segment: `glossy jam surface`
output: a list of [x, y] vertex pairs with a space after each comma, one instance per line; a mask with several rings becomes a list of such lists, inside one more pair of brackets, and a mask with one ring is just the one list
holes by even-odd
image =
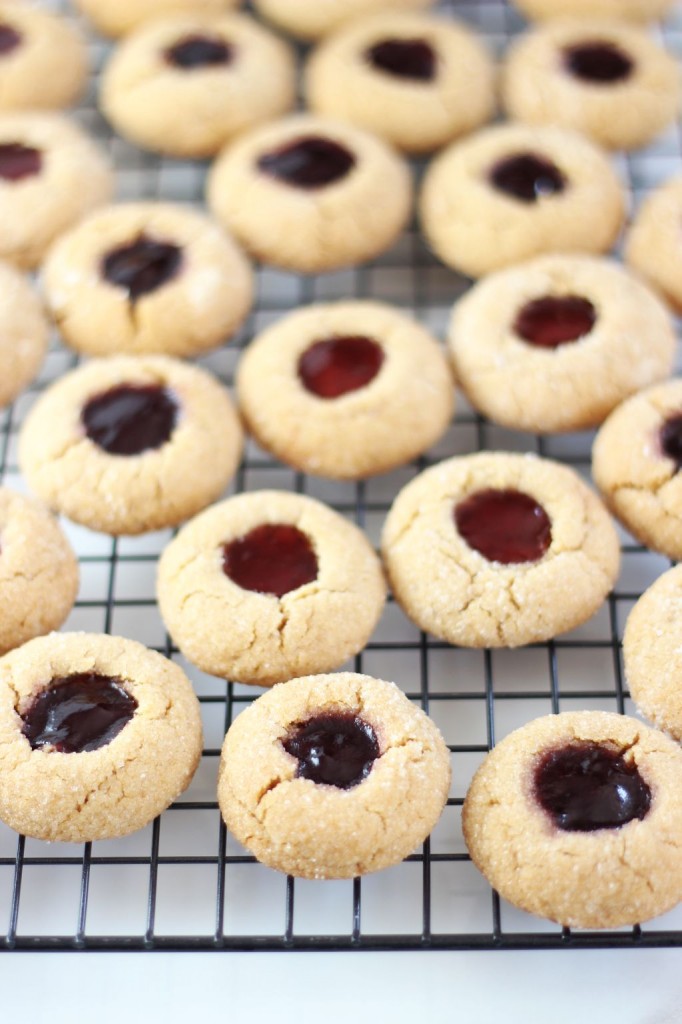
[[13, 26], [6, 24], [0, 24], [0, 57], [12, 52], [22, 44], [22, 36]]
[[456, 506], [454, 514], [457, 529], [467, 544], [489, 560], [505, 564], [512, 564], [537, 561], [541, 559], [549, 547], [552, 539], [550, 520], [542, 506], [527, 494], [514, 490], [487, 489], [476, 492]]
[[143, 234], [130, 243], [110, 251], [103, 259], [101, 271], [104, 278], [113, 285], [127, 290], [130, 299], [134, 301], [147, 294], [156, 290], [176, 277], [182, 265], [182, 250], [174, 244], [152, 239]]
[[632, 74], [634, 63], [630, 56], [613, 43], [606, 41], [596, 41], [578, 44], [564, 49], [563, 54], [564, 65], [570, 74], [587, 82], [599, 84], [608, 84], [625, 80]]
[[286, 524], [264, 524], [255, 528], [245, 535], [223, 546], [223, 570], [232, 581], [244, 589], [280, 597], [300, 587], [317, 579], [318, 569], [317, 558], [308, 537], [294, 526]]
[[176, 67], [187, 70], [230, 64], [234, 56], [234, 48], [219, 37], [198, 34], [187, 36], [165, 51], [164, 55], [167, 62]]
[[172, 395], [166, 388], [159, 386], [120, 385], [90, 399], [82, 409], [81, 419], [88, 438], [109, 454], [127, 456], [136, 455], [148, 450], [159, 448], [169, 440], [177, 421], [178, 407]]
[[299, 761], [297, 777], [309, 779], [317, 784], [334, 786], [340, 789], [350, 789], [364, 781], [370, 773], [374, 762], [381, 754], [375, 732], [367, 722], [350, 712], [336, 712], [319, 714], [294, 726], [283, 742], [284, 749]]
[[411, 80], [430, 81], [434, 79], [436, 72], [436, 55], [431, 45], [427, 41], [416, 39], [396, 39], [380, 41], [366, 51], [366, 58], [373, 67], [392, 76]]
[[298, 363], [298, 375], [307, 390], [323, 399], [334, 399], [367, 386], [378, 374], [384, 360], [384, 352], [380, 345], [366, 336], [341, 336], [315, 342], [301, 356]]
[[495, 188], [514, 198], [527, 203], [537, 202], [540, 198], [563, 192], [567, 185], [567, 180], [557, 166], [545, 158], [532, 153], [522, 153], [505, 158], [494, 165], [490, 172], [490, 181]]
[[682, 413], [670, 417], [665, 421], [660, 429], [659, 437], [660, 445], [663, 454], [675, 462], [678, 470], [682, 468]]
[[39, 149], [18, 143], [0, 143], [0, 178], [11, 182], [38, 175], [42, 168], [42, 155]]
[[520, 309], [514, 324], [514, 330], [516, 334], [531, 345], [544, 348], [555, 348], [576, 341], [590, 333], [597, 319], [596, 310], [590, 301], [578, 296], [546, 296], [527, 303]]
[[23, 733], [34, 749], [49, 745], [59, 752], [72, 753], [96, 750], [110, 743], [132, 718], [138, 705], [136, 700], [125, 690], [120, 680], [93, 673], [83, 673], [53, 679], [48, 687], [40, 692], [23, 715]]
[[635, 819], [643, 820], [650, 808], [651, 792], [634, 763], [627, 762], [621, 755], [607, 746], [592, 742], [578, 742], [544, 753], [535, 770], [534, 787], [535, 797], [541, 806], [551, 817], [558, 828], [565, 831], [592, 831], [608, 828], [617, 828]]
[[339, 143], [323, 137], [310, 136], [295, 140], [278, 149], [262, 155], [258, 161], [258, 167], [264, 173], [286, 184], [305, 189], [315, 189], [328, 186], [344, 178], [355, 165], [355, 156]]

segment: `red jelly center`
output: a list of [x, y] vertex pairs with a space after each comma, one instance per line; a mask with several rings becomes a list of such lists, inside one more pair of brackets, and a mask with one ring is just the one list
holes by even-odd
[[578, 44], [563, 49], [563, 57], [565, 66], [570, 73], [576, 77], [595, 84], [609, 84], [627, 79], [633, 71], [634, 63], [630, 56], [624, 52], [616, 45], [607, 41], [602, 42], [597, 41]]
[[546, 348], [556, 348], [562, 345], [576, 341], [590, 333], [597, 319], [596, 310], [588, 300], [577, 296], [548, 296], [531, 301], [523, 306], [519, 312], [514, 325], [514, 332], [525, 341], [535, 346]]
[[542, 757], [537, 766], [534, 779], [535, 798], [550, 816], [557, 827], [565, 831], [592, 831], [608, 828], [618, 828], [635, 819], [644, 820], [651, 806], [651, 792], [634, 763], [626, 761], [620, 754], [606, 746], [591, 742], [578, 742], [556, 750], [551, 750]]
[[10, 53], [22, 44], [22, 36], [13, 26], [6, 24], [0, 24], [0, 56], [5, 55]]
[[308, 537], [294, 526], [283, 524], [263, 524], [242, 537], [223, 545], [223, 568], [226, 575], [235, 583], [244, 589], [280, 597], [318, 578], [318, 565], [316, 556]]
[[299, 761], [297, 776], [311, 780], [317, 784], [328, 785], [343, 789], [349, 789], [361, 783], [369, 774], [375, 760], [381, 755], [375, 732], [367, 722], [349, 712], [317, 714], [309, 720], [296, 724], [283, 742], [284, 749]]
[[182, 263], [182, 249], [171, 243], [154, 240], [142, 234], [134, 241], [111, 251], [103, 258], [101, 271], [104, 277], [109, 283], [127, 290], [131, 300], [134, 301], [166, 284], [179, 273]]
[[424, 40], [412, 39], [389, 39], [380, 42], [368, 49], [365, 56], [376, 69], [396, 77], [430, 82], [435, 77], [436, 67], [436, 55], [431, 45]]
[[376, 377], [384, 361], [384, 350], [370, 338], [363, 336], [343, 336], [317, 341], [304, 352], [298, 361], [298, 375], [307, 390], [322, 398], [333, 399], [363, 388]]
[[169, 440], [176, 424], [178, 413], [178, 407], [171, 393], [161, 386], [140, 386], [123, 384], [89, 400], [82, 410], [81, 419], [88, 438], [110, 454], [127, 456], [139, 454], [147, 450], [159, 448]]
[[234, 57], [234, 48], [219, 37], [198, 35], [187, 36], [165, 51], [164, 55], [167, 62], [176, 67], [188, 70], [213, 66], [228, 65]]
[[42, 168], [42, 156], [40, 151], [33, 147], [26, 146], [20, 143], [1, 143], [0, 148], [0, 177], [7, 181], [16, 181], [39, 174]]
[[260, 157], [258, 161], [258, 168], [264, 173], [284, 183], [304, 189], [314, 189], [327, 186], [344, 178], [355, 165], [355, 157], [343, 146], [329, 139], [313, 136], [298, 139]]
[[514, 490], [487, 489], [475, 493], [456, 506], [454, 514], [457, 529], [468, 545], [491, 561], [507, 564], [539, 561], [551, 544], [551, 523], [543, 507], [527, 494]]
[[95, 750], [110, 743], [132, 718], [138, 705], [136, 700], [125, 690], [121, 681], [95, 673], [82, 673], [53, 679], [48, 687], [40, 692], [22, 717], [23, 723], [22, 731], [33, 749], [49, 746], [60, 752], [69, 753]]
[[535, 202], [541, 198], [562, 192], [567, 186], [567, 179], [555, 164], [543, 157], [530, 153], [522, 153], [505, 158], [494, 165], [490, 173], [490, 179], [495, 188], [523, 202], [530, 203]]
[[660, 430], [659, 437], [660, 445], [663, 453], [675, 462], [678, 470], [682, 467], [682, 414], [677, 414], [667, 419], [663, 424]]

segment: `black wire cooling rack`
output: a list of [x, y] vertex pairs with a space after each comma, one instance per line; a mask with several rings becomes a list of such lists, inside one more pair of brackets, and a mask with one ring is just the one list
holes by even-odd
[[[183, 662], [164, 632], [154, 600], [155, 561], [170, 536], [168, 532], [116, 540], [64, 523], [81, 561], [82, 584], [78, 603], [65, 628], [112, 632], [134, 638], [179, 661], [194, 681], [201, 703], [207, 747], [189, 792], [147, 829], [124, 839], [80, 846], [24, 840], [0, 825], [0, 950], [391, 950], [664, 946], [682, 945], [682, 912], [676, 910], [645, 926], [610, 932], [572, 932], [525, 915], [501, 901], [471, 864], [462, 841], [459, 812], [471, 776], [495, 740], [538, 714], [584, 708], [633, 712], [624, 686], [620, 652], [622, 628], [633, 601], [670, 563], [623, 537], [623, 570], [616, 590], [592, 621], [556, 641], [513, 651], [458, 650], [416, 631], [391, 600], [370, 645], [349, 667], [396, 681], [439, 725], [452, 753], [453, 787], [444, 815], [429, 841], [398, 867], [350, 882], [297, 882], [261, 866], [231, 839], [221, 822], [215, 795], [217, 763], [223, 736], [232, 719], [260, 691], [207, 677]], [[441, 336], [453, 301], [470, 285], [434, 261], [413, 224], [391, 252], [369, 265], [339, 273], [303, 278], [261, 267], [256, 308], [238, 339], [201, 362], [230, 384], [240, 349], [253, 334], [293, 308], [315, 301], [367, 296], [404, 307]], [[473, 414], [460, 398], [458, 413], [445, 437], [428, 457], [387, 476], [356, 484], [339, 484], [307, 477], [271, 460], [249, 442], [232, 490], [239, 491], [270, 487], [299, 491], [320, 498], [365, 528], [375, 542], [394, 495], [414, 474], [438, 459], [482, 449], [531, 451], [562, 460], [589, 476], [591, 434], [546, 439], [503, 430]], [[156, 198], [201, 203], [205, 167], [143, 154], [112, 135], [96, 111], [96, 79], [108, 46], [92, 37], [93, 81], [89, 95], [75, 116], [108, 148], [118, 170], [119, 199]], [[37, 393], [76, 362], [56, 339], [39, 381], [0, 417], [0, 477], [10, 488], [25, 489], [16, 466], [16, 434]], [[643, 153], [619, 160], [636, 206], [644, 193], [682, 168], [682, 134], [678, 126]], [[480, 31], [498, 53], [523, 23], [503, 0], [446, 0], [440, 6]], [[682, 16], [658, 30], [673, 53], [682, 54]], [[41, 5], [68, 12], [63, 0]]]

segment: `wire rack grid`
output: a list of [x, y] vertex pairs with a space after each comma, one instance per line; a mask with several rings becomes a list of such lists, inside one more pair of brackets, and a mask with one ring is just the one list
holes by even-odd
[[[391, 600], [367, 649], [347, 667], [393, 680], [436, 720], [452, 753], [453, 786], [444, 815], [425, 846], [397, 867], [350, 882], [297, 882], [259, 865], [225, 832], [214, 797], [220, 744], [231, 721], [260, 691], [203, 675], [183, 660], [163, 629], [154, 598], [155, 566], [170, 532], [114, 539], [63, 523], [80, 559], [82, 580], [79, 601], [64, 628], [111, 632], [136, 639], [180, 662], [193, 681], [201, 702], [206, 748], [191, 788], [159, 819], [131, 837], [81, 846], [25, 840], [0, 824], [0, 950], [320, 950], [522, 948], [682, 945], [682, 911], [676, 910], [647, 925], [613, 932], [573, 933], [524, 914], [500, 900], [470, 863], [462, 838], [459, 812], [471, 776], [495, 741], [533, 717], [552, 712], [587, 708], [633, 712], [623, 680], [619, 643], [627, 613], [638, 596], [670, 563], [623, 536], [623, 568], [616, 590], [598, 614], [583, 627], [552, 642], [516, 650], [474, 651], [456, 649], [418, 631]], [[470, 284], [437, 263], [423, 244], [414, 222], [390, 252], [366, 267], [308, 278], [259, 267], [257, 303], [239, 338], [201, 362], [231, 386], [238, 353], [250, 337], [288, 311], [316, 300], [369, 296], [408, 309], [441, 337], [451, 306]], [[589, 478], [591, 434], [543, 438], [503, 430], [475, 415], [460, 397], [457, 415], [445, 437], [423, 460], [385, 476], [355, 484], [340, 484], [304, 476], [271, 459], [250, 441], [231, 491], [282, 488], [316, 496], [358, 523], [375, 542], [396, 492], [422, 468], [442, 458], [483, 449], [531, 451], [564, 461]], [[113, 135], [96, 110], [96, 79], [109, 46], [91, 35], [93, 80], [76, 118], [106, 146], [117, 168], [119, 199], [154, 198], [201, 204], [205, 166], [146, 155]], [[38, 392], [77, 362], [55, 339], [39, 380], [0, 419], [0, 476], [4, 485], [25, 490], [16, 465], [16, 435]], [[677, 126], [644, 152], [618, 161], [636, 206], [646, 192], [682, 167], [682, 130]], [[523, 24], [504, 0], [443, 0], [439, 7], [478, 30], [498, 54]], [[657, 31], [672, 51], [682, 55], [682, 16]], [[63, 0], [46, 0], [40, 5], [75, 16]]]

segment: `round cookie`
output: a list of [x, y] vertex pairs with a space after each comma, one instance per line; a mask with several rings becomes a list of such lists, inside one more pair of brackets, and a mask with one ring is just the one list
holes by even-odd
[[107, 207], [92, 214], [54, 244], [43, 268], [43, 284], [49, 308], [67, 344], [86, 355], [161, 353], [181, 357], [198, 355], [223, 343], [240, 327], [251, 307], [254, 286], [252, 270], [236, 244], [216, 225], [194, 209], [170, 203], [137, 202]]
[[313, 4], [306, 0], [254, 0], [254, 6], [260, 15], [271, 21], [277, 26], [293, 36], [307, 40], [318, 39], [361, 17], [384, 11], [409, 11], [420, 10], [431, 6], [436, 0], [322, 0]]
[[0, 110], [45, 109], [56, 109], [69, 106], [76, 101], [84, 89], [88, 72], [88, 60], [84, 39], [70, 22], [49, 12], [30, 8], [19, 4], [2, 2], [0, 6]]
[[302, 114], [253, 131], [234, 143], [215, 163], [208, 179], [207, 201], [213, 212], [254, 256], [263, 261], [294, 271], [314, 273], [340, 268], [371, 259], [391, 246], [408, 221], [413, 198], [409, 168], [384, 142], [357, 128], [329, 119]]
[[550, 22], [517, 39], [508, 52], [503, 75], [503, 104], [510, 117], [534, 125], [558, 124], [581, 132], [605, 147], [629, 150], [645, 146], [674, 121], [680, 109], [680, 74], [677, 61], [643, 31], [617, 21], [589, 21], [568, 19]]
[[477, 37], [463, 25], [418, 14], [384, 12], [353, 23], [328, 39], [312, 55], [306, 67], [305, 91], [308, 104], [316, 113], [340, 118], [373, 132], [398, 148], [413, 153], [427, 152], [440, 147], [491, 119], [495, 109], [495, 75], [491, 57]]
[[600, 253], [609, 249], [618, 237], [624, 214], [624, 194], [617, 177], [604, 154], [588, 140], [568, 129], [508, 124], [492, 127], [450, 147], [431, 164], [425, 176], [420, 202], [421, 222], [427, 241], [445, 264], [473, 278], [546, 252], [575, 252]]
[[682, 175], [669, 180], [646, 197], [638, 212], [626, 238], [625, 253], [626, 262], [660, 292], [678, 313], [682, 313], [682, 243], [679, 237], [678, 227], [682, 219]]
[[164, 357], [121, 357], [90, 362], [64, 375], [47, 389], [30, 411], [19, 437], [19, 464], [29, 485], [51, 508], [92, 529], [116, 535], [141, 533], [179, 524], [219, 497], [235, 472], [242, 449], [242, 431], [227, 391], [207, 371]]
[[199, 703], [187, 678], [178, 666], [135, 641], [104, 635], [75, 633], [54, 634], [34, 640], [0, 659], [0, 820], [24, 835], [50, 841], [81, 842], [120, 837], [144, 827], [171, 804], [189, 785], [202, 753], [202, 733]]
[[23, 268], [31, 269], [36, 267], [53, 241], [91, 210], [109, 199], [113, 191], [113, 176], [105, 155], [73, 122], [58, 114], [25, 113], [0, 116], [0, 221], [3, 227], [0, 243], [0, 256]]
[[258, 699], [236, 718], [225, 737], [219, 770], [218, 799], [223, 818], [233, 835], [265, 865], [294, 876], [313, 879], [351, 878], [398, 864], [428, 837], [439, 819], [447, 799], [451, 775], [449, 753], [435, 724], [392, 683], [353, 673], [305, 677], [280, 685]]
[[359, 479], [389, 470], [419, 456], [441, 437], [450, 422], [454, 405], [453, 379], [437, 340], [413, 320], [388, 306], [371, 302], [356, 301], [314, 306], [287, 315], [257, 337], [242, 356], [237, 373], [238, 403], [248, 431], [255, 436], [259, 444], [283, 461], [303, 471], [339, 479]]
[[638, 22], [655, 21], [666, 15], [676, 0], [513, 0], [514, 4], [530, 19], [544, 20], [565, 17], [573, 17], [583, 19], [593, 19], [610, 18]]
[[219, 15], [241, 5], [241, 0], [73, 0], [75, 5], [93, 24], [99, 31], [106, 35], [116, 37], [127, 34], [148, 21], [164, 17], [183, 14], [192, 15]]
[[411, 481], [396, 497], [385, 524], [382, 540], [384, 562], [395, 597], [407, 616], [421, 628], [452, 644], [467, 647], [511, 647], [548, 640], [585, 622], [598, 610], [615, 583], [619, 567], [619, 543], [613, 524], [599, 499], [569, 467], [531, 455], [487, 452], [451, 459], [431, 467]]
[[43, 362], [47, 349], [50, 329], [41, 303], [27, 279], [10, 265], [0, 262], [0, 407], [12, 402], [36, 376]]
[[472, 404], [487, 417], [508, 427], [540, 433], [580, 430], [599, 425], [624, 398], [671, 374], [676, 347], [676, 336], [671, 319], [658, 299], [636, 278], [615, 262], [580, 256], [549, 255], [499, 272], [479, 282], [454, 308], [449, 331], [449, 348], [457, 379]]
[[463, 807], [463, 832], [472, 860], [502, 897], [524, 910], [574, 928], [615, 928], [645, 921], [672, 908], [682, 897], [682, 752], [672, 740], [635, 719], [605, 712], [581, 711], [538, 718], [504, 738], [487, 757], [473, 779]]
[[57, 521], [39, 504], [3, 487], [0, 491], [0, 608], [0, 654], [4, 653], [38, 636], [59, 628], [67, 618], [75, 602], [79, 584], [78, 562]]
[[592, 470], [594, 479], [611, 511], [641, 543], [676, 560], [682, 559], [682, 475], [678, 472], [682, 464], [682, 379], [674, 379], [648, 389], [628, 399], [611, 414], [598, 433], [592, 450]]
[[295, 104], [296, 72], [293, 53], [286, 44], [247, 16], [233, 15], [218, 18], [190, 16], [163, 19], [144, 26], [124, 41], [115, 51], [102, 76], [100, 98], [102, 111], [120, 134], [143, 148], [176, 156], [197, 158], [213, 155], [240, 133], [282, 115]]
[[157, 590], [159, 606], [165, 625], [183, 654], [206, 673], [248, 684], [267, 686], [307, 673], [335, 669], [364, 648], [383, 611], [386, 589], [380, 562], [365, 535], [346, 519], [316, 500], [294, 493], [263, 491], [238, 495], [209, 509], [186, 525], [164, 551], [159, 563]]

